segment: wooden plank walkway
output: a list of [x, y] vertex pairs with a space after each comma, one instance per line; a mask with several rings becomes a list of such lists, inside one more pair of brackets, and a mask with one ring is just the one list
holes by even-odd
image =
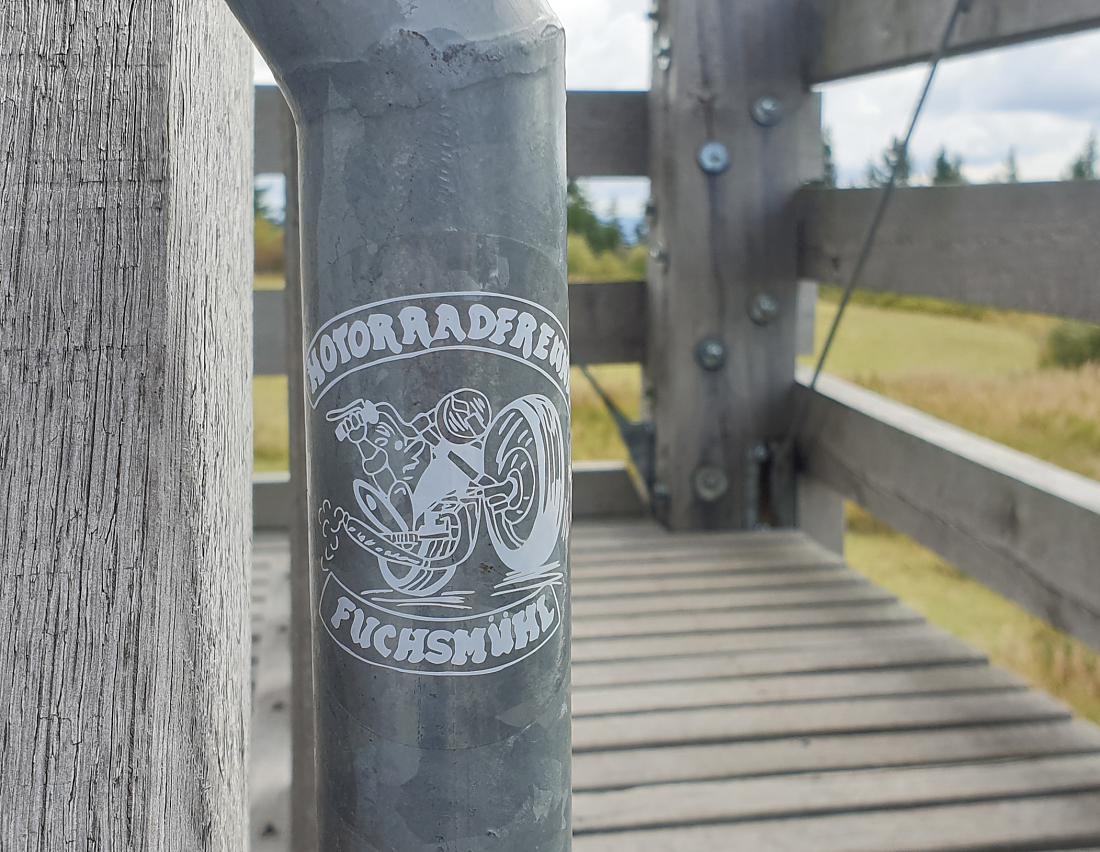
[[[573, 550], [574, 818], [576, 852], [723, 849], [1059, 849], [1100, 847], [1100, 729], [1073, 718], [1066, 708], [987, 663], [981, 655], [923, 622], [920, 617], [845, 567], [840, 560], [795, 532], [668, 535], [649, 522], [576, 525]], [[288, 777], [285, 541], [261, 537], [256, 546], [254, 639], [257, 700], [253, 776], [253, 850], [284, 850]]]

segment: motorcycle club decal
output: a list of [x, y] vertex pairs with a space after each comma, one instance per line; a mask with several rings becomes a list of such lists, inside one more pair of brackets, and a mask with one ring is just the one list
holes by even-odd
[[[565, 577], [563, 567], [569, 496], [567, 429], [569, 362], [566, 333], [556, 316], [535, 303], [500, 294], [469, 292], [424, 295], [388, 300], [347, 311], [324, 324], [308, 345], [304, 371], [315, 420], [329, 435], [347, 481], [323, 497], [317, 521], [324, 570], [319, 616], [330, 637], [347, 653], [367, 664], [420, 675], [460, 676], [493, 673], [531, 656], [559, 633]], [[401, 400], [421, 398], [405, 405], [370, 394], [372, 370], [386, 365], [415, 371], [419, 364], [394, 364], [424, 357], [424, 379], [416, 394], [402, 391]], [[447, 387], [443, 367], [449, 358], [479, 358], [486, 387]], [[504, 394], [499, 387], [518, 388], [529, 392]]]

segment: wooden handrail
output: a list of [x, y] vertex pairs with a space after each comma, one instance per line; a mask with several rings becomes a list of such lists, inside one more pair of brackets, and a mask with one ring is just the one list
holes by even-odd
[[809, 405], [798, 447], [805, 472], [934, 551], [982, 583], [1012, 599], [1055, 626], [1099, 647], [1100, 641], [1100, 484], [973, 434], [834, 377], [822, 376], [815, 392], [806, 388], [804, 374], [797, 391]]
[[[810, 83], [819, 83], [919, 62], [929, 58], [941, 34], [955, 0], [892, 0], [810, 0], [808, 7], [810, 14], [807, 66]], [[1078, 31], [1100, 26], [1100, 6], [1093, 0], [974, 0], [970, 9], [960, 20], [949, 54], [954, 55]]]
[[[1100, 187], [1098, 181], [909, 188], [897, 189], [860, 283], [866, 289], [916, 294], [999, 308], [1059, 315], [1085, 321], [1100, 322]], [[879, 189], [806, 189], [799, 193], [800, 239], [800, 273], [807, 278], [834, 282], [846, 280], [861, 245]]]

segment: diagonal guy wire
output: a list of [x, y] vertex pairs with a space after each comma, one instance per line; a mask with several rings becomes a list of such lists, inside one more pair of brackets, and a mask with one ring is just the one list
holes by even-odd
[[[891, 169], [846, 285], [808, 387], [809, 392], [815, 390], [853, 293], [861, 279], [886, 212], [895, 190], [901, 165], [907, 158], [910, 143], [929, 94], [939, 66], [947, 51], [958, 20], [962, 14], [969, 10], [970, 0], [956, 0], [937, 48], [930, 58], [925, 82], [913, 110], [905, 136], [895, 153]], [[792, 420], [787, 440], [787, 448], [793, 446], [807, 410], [809, 396], [805, 395]]]

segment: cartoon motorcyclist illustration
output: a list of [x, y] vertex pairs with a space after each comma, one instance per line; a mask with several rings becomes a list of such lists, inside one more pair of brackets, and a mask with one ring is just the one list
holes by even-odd
[[480, 391], [463, 387], [444, 396], [432, 409], [406, 420], [391, 403], [359, 399], [325, 414], [339, 441], [351, 443], [358, 449], [362, 474], [351, 483], [359, 512], [336, 508], [333, 526], [376, 559], [383, 578], [391, 589], [415, 597], [429, 597], [444, 589], [475, 548], [483, 516], [493, 546], [500, 559], [513, 573], [537, 569], [549, 558], [558, 542], [567, 509], [567, 469], [560, 417], [550, 400], [539, 394], [526, 395], [504, 407], [494, 418], [489, 399]]

